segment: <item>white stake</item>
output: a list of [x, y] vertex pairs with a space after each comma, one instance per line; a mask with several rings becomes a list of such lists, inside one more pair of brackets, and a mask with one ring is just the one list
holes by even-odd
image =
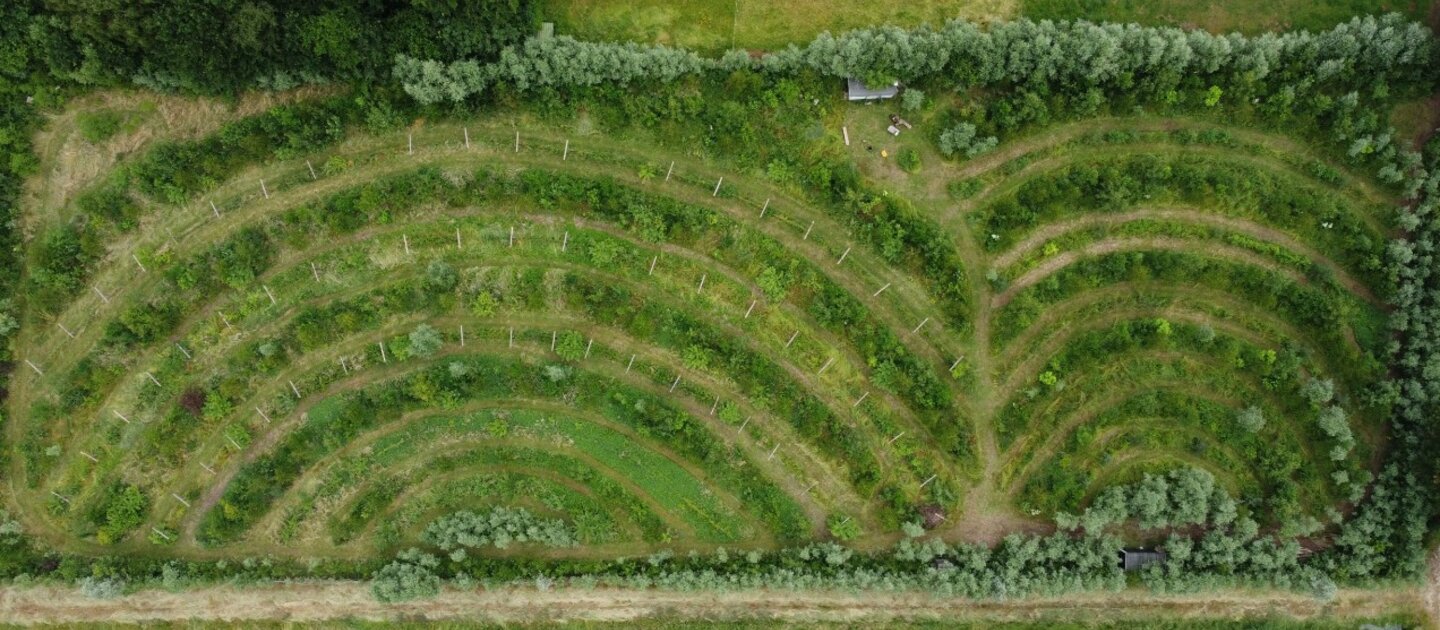
[[513, 339], [514, 337], [513, 330], [513, 326], [507, 330], [509, 330], [509, 340], [508, 344], [510, 348], [514, 347]]
[[219, 314], [223, 322], [227, 328], [233, 328], [227, 316], [222, 311], [218, 311]]
[[344, 357], [340, 357], [338, 361], [342, 368], [344, 374], [348, 376], [349, 372], [348, 365]]
[[408, 154], [413, 155], [413, 133], [407, 135], [407, 148]]
[[115, 410], [112, 410], [112, 414], [113, 414], [127, 424], [130, 424], [130, 422], [126, 416]]
[[100, 461], [92, 455], [84, 451], [79, 451], [81, 455], [85, 457], [95, 463]]
[[636, 357], [633, 353], [632, 356], [627, 364], [626, 373], [630, 372]]
[[754, 308], [758, 302], [758, 299], [752, 301], [751, 305], [748, 307], [744, 317], [746, 320], [750, 316]]
[[675, 163], [672, 159], [664, 181], [667, 182], [669, 181], [673, 172], [674, 167]]
[[461, 347], [465, 347], [465, 333], [463, 325], [459, 326], [459, 339]]
[[234, 446], [237, 451], [243, 450], [243, 447], [232, 437], [226, 436], [228, 441]]
[[262, 285], [262, 287], [269, 298], [273, 306], [274, 305], [278, 304], [272, 292], [267, 285]]
[[583, 358], [588, 358], [590, 354], [593, 343], [593, 338], [588, 341], [585, 352]]
[[856, 400], [854, 404], [852, 404], [852, 409], [859, 406], [868, 396], [869, 392], [864, 392], [860, 398]]
[[845, 250], [837, 261], [837, 266], [843, 263], [843, 262], [848, 255], [852, 248], [851, 246], [847, 246], [846, 250]]
[[385, 347], [383, 342], [378, 342], [377, 345], [379, 346], [380, 352], [382, 356], [382, 362], [388, 364], [388, 360], [386, 356]]
[[509, 247], [513, 247], [514, 243], [514, 226], [511, 226], [509, 230]]
[[845, 146], [850, 146], [850, 140], [848, 134], [848, 127], [842, 125], [842, 132], [844, 139]]
[[767, 457], [767, 461], [773, 459], [778, 451], [780, 445], [777, 443]]
[[205, 470], [211, 474], [216, 474], [215, 470], [208, 465], [201, 463], [200, 466]]
[[151, 372], [146, 371], [144, 374], [155, 386], [159, 387], [161, 386], [159, 382], [153, 375]]
[[257, 406], [253, 407], [257, 413], [262, 417], [267, 424], [271, 423], [272, 419], [260, 408]]
[[717, 395], [717, 397], [712, 405], [712, 409], [710, 411], [710, 416], [714, 416], [718, 407], [719, 401], [720, 403], [720, 399]]
[[173, 345], [186, 357], [187, 360], [193, 359], [193, 358], [189, 351], [185, 349], [182, 345], [177, 342]]
[[564, 232], [562, 243], [562, 252], [565, 252], [568, 246], [568, 230]]
[[269, 199], [268, 189], [265, 184], [263, 179], [260, 179], [260, 185], [262, 189], [262, 193], [265, 199]]
[[43, 376], [43, 371], [31, 361], [25, 358], [24, 362], [33, 370], [39, 375]]
[[653, 275], [653, 271], [658, 260], [658, 254], [657, 256], [652, 257], [652, 261], [649, 267], [649, 272], [648, 270], [647, 275]]
[[833, 363], [835, 361], [834, 357], [830, 357], [826, 362], [820, 369], [816, 374], [823, 374]]
[[185, 505], [187, 508], [191, 507], [190, 503], [183, 498], [178, 495], [179, 494], [172, 493], [171, 496], [181, 503]]
[[108, 297], [96, 286], [92, 286], [92, 289], [102, 301], [103, 303], [108, 304], [110, 301]]
[[552, 342], [550, 348], [552, 352], [555, 350], [558, 331], [552, 331]]
[[791, 346], [798, 336], [798, 328], [787, 341], [784, 347], [788, 348]]
[[307, 167], [313, 180], [319, 179], [318, 178], [311, 162], [307, 159], [306, 161]]
[[75, 334], [69, 330], [61, 323], [57, 322], [56, 326], [63, 331], [69, 338], [74, 339], [76, 338]]
[[402, 239], [404, 251], [407, 256], [411, 254], [411, 251], [408, 242], [408, 234], [402, 234]]
[[904, 430], [894, 436], [888, 441], [887, 440], [887, 445], [892, 444], [901, 437], [905, 434]]
[[567, 139], [565, 143], [562, 155], [562, 161], [568, 160], [568, 154], [569, 140]]
[[723, 176], [718, 180], [714, 190], [712, 193], [712, 197], [718, 196], [718, 192], [723, 184]]
[[141, 270], [143, 272], [148, 272], [148, 271], [141, 261], [137, 258], [139, 257], [132, 253], [132, 259], [137, 265]]
[[289, 385], [297, 399], [303, 398], [302, 397], [296, 385], [293, 381], [288, 381]]
[[922, 489], [939, 476], [937, 475], [932, 475], [924, 481], [920, 486]]
[[216, 218], [220, 218], [220, 214], [213, 200], [209, 200], [209, 204], [212, 208], [212, 212]]
[[948, 371], [953, 372], [960, 363], [960, 362], [964, 360], [964, 355], [959, 356], [950, 367]]
[[805, 488], [804, 492], [809, 493], [817, 484], [818, 486], [818, 482], [812, 482], [810, 485]]
[[457, 245], [457, 250], [463, 249], [463, 244], [462, 242], [460, 228], [456, 227], [455, 233]]
[[813, 228], [814, 221], [812, 220], [808, 226], [801, 240], [807, 240], [810, 233]]
[[675, 388], [681, 380], [681, 376], [677, 374], [676, 378], [672, 384], [669, 389], [670, 392], [673, 392]]
[[912, 330], [912, 334], [918, 333], [920, 330], [930, 319], [929, 317], [926, 317], [916, 326], [914, 330]]
[[461, 127], [464, 135], [464, 145], [466, 149], [470, 149], [470, 140], [468, 136], [468, 127]]
[[50, 491], [50, 494], [66, 503], [67, 505], [71, 503], [70, 499], [62, 495], [61, 495], [54, 491]]
[[702, 276], [699, 282], [697, 289], [697, 294], [703, 292], [704, 283], [708, 274], [702, 272]]
[[168, 541], [172, 538], [159, 529], [152, 526], [152, 531], [163, 538]]
[[876, 297], [886, 290], [890, 287], [892, 283], [887, 283], [875, 292], [871, 297]]
[[736, 432], [743, 432], [748, 423], [752, 418], [753, 416], [746, 418], [742, 423], [741, 427]]
[[770, 204], [771, 199], [767, 198], [763, 206], [759, 216], [762, 218], [764, 217], [767, 209]]
[[312, 269], [312, 274], [316, 282], [320, 282], [320, 278], [318, 274], [318, 269], [313, 261], [311, 261], [310, 265]]
[[515, 152], [518, 153], [520, 149], [520, 133], [517, 129], [515, 136]]

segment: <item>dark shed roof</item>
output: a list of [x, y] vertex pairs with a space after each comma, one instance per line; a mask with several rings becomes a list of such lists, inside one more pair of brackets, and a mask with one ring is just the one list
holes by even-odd
[[891, 98], [897, 95], [899, 91], [898, 84], [876, 88], [867, 87], [861, 80], [853, 78], [847, 78], [847, 99], [853, 101], [880, 100]]
[[1165, 552], [1157, 550], [1135, 549], [1122, 549], [1121, 553], [1123, 560], [1123, 567], [1125, 571], [1137, 571], [1151, 564], [1165, 562], [1166, 558]]

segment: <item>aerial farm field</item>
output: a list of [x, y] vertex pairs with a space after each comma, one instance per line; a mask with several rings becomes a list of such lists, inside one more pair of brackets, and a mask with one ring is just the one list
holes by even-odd
[[1434, 623], [1440, 604], [1430, 573], [1440, 333], [1433, 261], [1440, 143], [1433, 140], [1440, 52], [1422, 6], [1323, 8], [1234, 18], [1239, 5], [1190, 16], [1114, 2], [1092, 17], [1230, 30], [1235, 20], [1264, 22], [1241, 36], [1157, 26], [1022, 21], [1016, 16], [1075, 17], [1090, 4], [917, 3], [902, 14], [768, 8], [762, 3], [541, 2], [466, 54], [411, 48], [373, 58], [318, 68], [215, 85], [145, 57], [134, 87], [50, 57], [7, 73], [6, 275], [0, 323], [8, 359], [3, 414], [0, 622], [379, 620], [743, 622], [913, 621], [939, 625], [1153, 623], [1201, 627]]

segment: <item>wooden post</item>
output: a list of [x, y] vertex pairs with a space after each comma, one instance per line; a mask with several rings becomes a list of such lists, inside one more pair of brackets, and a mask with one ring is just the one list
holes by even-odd
[[798, 328], [791, 336], [788, 340], [784, 347], [789, 348], [793, 343], [798, 336], [799, 330], [798, 332]]
[[636, 357], [633, 353], [632, 356], [627, 364], [626, 372], [627, 374], [630, 372]]
[[82, 450], [83, 451], [79, 451], [80, 454], [95, 463], [99, 463], [99, 460], [92, 455]]
[[117, 411], [112, 409], [112, 414], [127, 424], [130, 424], [130, 422], [126, 416]]
[[514, 234], [515, 232], [513, 224], [509, 229], [509, 241], [508, 246], [513, 248], [514, 242]]
[[200, 466], [204, 469], [211, 474], [216, 474], [214, 469], [208, 465], [201, 462]]
[[862, 394], [863, 395], [852, 404], [852, 409], [859, 406], [868, 396], [869, 392], [867, 391]]
[[843, 262], [848, 255], [852, 248], [852, 246], [847, 246], [847, 247], [837, 261], [837, 266], [843, 263]]
[[813, 228], [814, 221], [812, 220], [808, 226], [801, 240], [807, 240], [810, 233]]
[[465, 347], [465, 337], [464, 326], [460, 324], [459, 329], [459, 339], [461, 347]]
[[702, 293], [705, 281], [708, 275], [707, 273], [702, 273], [702, 276], [699, 282], [697, 289], [697, 294]]
[[748, 423], [754, 416], [748, 416], [742, 423], [737, 432], [743, 432]]
[[676, 387], [681, 379], [681, 377], [678, 373], [676, 377], [669, 389], [670, 392], [673, 392]]
[[562, 240], [562, 252], [565, 252], [568, 246], [568, 230], [564, 232]]
[[718, 196], [718, 192], [723, 184], [723, 176], [719, 178], [719, 179], [712, 193], [712, 197]]
[[220, 214], [213, 200], [209, 200], [209, 204], [212, 208], [212, 212], [216, 218], [220, 218]]
[[258, 414], [262, 417], [267, 424], [271, 423], [272, 421], [270, 417], [263, 410], [256, 405], [254, 408]]
[[132, 259], [142, 271], [148, 273], [148, 271], [138, 257], [138, 256], [132, 253]]
[[767, 457], [767, 461], [773, 459], [778, 451], [780, 445], [777, 443]]
[[265, 199], [269, 199], [268, 189], [265, 184], [263, 178], [258, 181], [260, 181], [260, 185], [262, 189], [262, 193]]
[[312, 274], [316, 282], [320, 282], [320, 278], [318, 274], [318, 270], [314, 262], [311, 260], [310, 265], [312, 269]]
[[269, 298], [272, 304], [276, 306], [277, 302], [272, 292], [267, 285], [262, 285], [262, 287]]
[[147, 371], [143, 373], [156, 387], [162, 387], [158, 380], [154, 377], [152, 373]]
[[160, 536], [167, 541], [171, 541], [171, 537], [163, 532], [163, 531], [157, 528], [152, 526], [152, 532]]
[[570, 141], [567, 139], [565, 142], [563, 151], [562, 156], [562, 161], [568, 160], [568, 149]]
[[890, 287], [892, 283], [887, 283], [876, 291], [871, 297], [876, 297], [886, 290]]
[[104, 304], [109, 304], [110, 300], [97, 286], [92, 285], [92, 289], [102, 301]]
[[227, 328], [233, 328], [227, 316], [222, 311], [218, 311], [218, 315], [219, 314], [223, 322]]
[[912, 334], [918, 333], [921, 329], [930, 319], [929, 317], [926, 317], [916, 326], [914, 330], [912, 330]]
[[461, 127], [464, 135], [464, 145], [466, 149], [470, 149], [470, 140], [468, 136], [468, 127]]
[[461, 236], [461, 232], [459, 227], [456, 227], [455, 233], [457, 245], [457, 250], [463, 249], [463, 244]]
[[388, 364], [388, 360], [386, 355], [385, 348], [383, 341], [376, 343], [379, 347], [382, 358], [382, 362]]
[[513, 348], [514, 346], [513, 340], [514, 336], [513, 331], [513, 326], [507, 330], [509, 330], [509, 336], [508, 347]]
[[658, 260], [658, 254], [657, 256], [652, 257], [652, 261], [649, 267], [649, 272], [648, 270], [647, 275], [653, 275], [653, 271]]
[[848, 135], [848, 127], [842, 125], [842, 132], [844, 139], [845, 146], [850, 146], [850, 139]]
[[551, 351], [554, 352], [556, 347], [556, 343], [558, 331], [552, 331], [552, 342], [550, 348]]
[[70, 499], [54, 491], [49, 491], [53, 496], [61, 500], [68, 505], [71, 503]]
[[234, 446], [237, 451], [244, 450], [234, 438], [226, 436], [228, 441]]
[[923, 482], [920, 486], [922, 489], [938, 477], [939, 476], [933, 474]]
[[583, 358], [588, 359], [593, 345], [593, 337], [588, 342], [586, 348]]
[[413, 155], [413, 133], [407, 134], [407, 149], [409, 155]]
[[771, 199], [767, 198], [760, 212], [760, 218], [764, 218], [766, 212], [770, 203]]
[[24, 361], [31, 369], [37, 373], [37, 375], [43, 376], [43, 371], [35, 364], [26, 358]]
[[346, 363], [345, 357], [340, 357], [338, 361], [340, 365], [341, 365], [345, 375], [349, 376], [349, 371], [347, 361]]
[[175, 345], [178, 350], [185, 356], [187, 360], [193, 359], [192, 355], [180, 343], [176, 342]]
[[402, 239], [404, 251], [407, 256], [411, 255], [411, 251], [408, 242], [408, 234], [402, 234]]
[[76, 338], [75, 334], [69, 330], [62, 324], [57, 321], [56, 326], [66, 334], [69, 338], [74, 339]]
[[817, 373], [818, 374], [823, 374], [835, 361], [834, 357], [830, 357]]
[[171, 493], [171, 496], [184, 505], [188, 508], [191, 507], [190, 503], [175, 493]]
[[664, 181], [667, 182], [669, 181], [673, 172], [674, 167], [675, 163], [672, 159]]
[[520, 133], [517, 129], [515, 136], [515, 152], [518, 153], [520, 149]]
[[293, 392], [297, 399], [303, 398], [302, 397], [295, 383], [291, 379], [288, 383]]
[[318, 179], [317, 175], [309, 159], [306, 160], [307, 168], [312, 178], [312, 181]]
[[720, 403], [720, 398], [717, 396], [714, 402], [710, 411], [710, 416], [714, 416], [718, 407], [719, 401]]
[[758, 302], [758, 299], [752, 301], [751, 305], [748, 307], [744, 317], [746, 320], [750, 316], [754, 308]]

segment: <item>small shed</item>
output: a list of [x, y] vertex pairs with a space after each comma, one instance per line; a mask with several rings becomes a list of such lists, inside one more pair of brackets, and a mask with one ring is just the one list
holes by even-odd
[[1138, 548], [1120, 549], [1123, 569], [1127, 572], [1138, 571], [1152, 564], [1164, 563], [1167, 557], [1164, 551], [1160, 550]]
[[847, 100], [854, 102], [872, 102], [894, 98], [899, 92], [899, 82], [880, 88], [873, 88], [866, 85], [860, 80], [852, 77], [847, 79]]

